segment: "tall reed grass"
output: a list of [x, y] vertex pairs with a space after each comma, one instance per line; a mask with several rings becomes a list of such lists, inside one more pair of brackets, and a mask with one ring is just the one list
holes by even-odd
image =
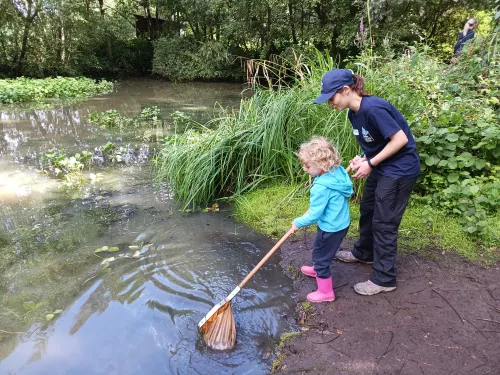
[[[330, 139], [338, 148], [345, 162], [360, 151], [352, 132], [352, 128], [345, 113], [339, 113], [323, 105], [316, 105], [312, 103], [319, 93], [322, 73], [334, 67], [331, 58], [318, 54], [318, 59], [314, 66], [301, 63], [290, 73], [287, 84], [283, 82], [271, 89], [255, 88], [255, 93], [251, 98], [243, 99], [237, 112], [227, 111], [220, 117], [211, 121], [210, 127], [215, 129], [202, 128], [197, 130], [193, 129], [167, 138], [163, 149], [156, 157], [154, 163], [158, 179], [167, 181], [173, 188], [178, 199], [182, 202], [184, 207], [201, 205], [219, 197], [233, 197], [268, 182], [296, 183], [306, 179], [295, 154], [301, 144], [315, 135], [321, 135]], [[267, 69], [278, 68], [267, 66]]]

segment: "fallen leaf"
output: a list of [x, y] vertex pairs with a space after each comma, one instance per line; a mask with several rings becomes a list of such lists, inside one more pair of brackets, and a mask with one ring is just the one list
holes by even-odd
[[48, 322], [52, 320], [53, 319], [55, 315], [52, 313], [48, 314], [46, 316], [46, 321]]
[[111, 252], [116, 252], [120, 250], [119, 247], [118, 247], [114, 246], [116, 247], [111, 247], [106, 251]]

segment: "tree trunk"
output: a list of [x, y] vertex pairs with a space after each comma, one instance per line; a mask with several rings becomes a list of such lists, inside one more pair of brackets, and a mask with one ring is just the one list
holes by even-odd
[[220, 11], [218, 11], [216, 17], [216, 34], [215, 32], [216, 37], [216, 41], [220, 41], [221, 23], [221, 18]]
[[158, 38], [160, 30], [159, 21], [159, 15], [158, 6], [157, 4], [155, 11], [155, 15], [156, 19], [155, 22], [155, 31], [154, 35], [155, 39]]
[[340, 60], [341, 57], [341, 49], [337, 47], [337, 42], [339, 35], [339, 28], [334, 24], [332, 27], [331, 46], [332, 57], [336, 59], [338, 55]]
[[64, 65], [66, 62], [66, 37], [63, 20], [61, 19], [60, 35], [61, 43], [61, 52], [60, 59], [62, 64]]
[[147, 18], [148, 30], [148, 34], [151, 41], [153, 39], [153, 35], [152, 24], [151, 10], [148, 4], [146, 11], [147, 9]]
[[304, 39], [304, 7], [302, 3], [301, 8], [301, 40], [303, 43]]
[[27, 52], [28, 46], [29, 33], [32, 25], [37, 16], [38, 10], [38, 6], [34, 5], [36, 9], [33, 12], [33, 0], [27, 0], [28, 7], [27, 12], [25, 17], [23, 14], [24, 22], [24, 29], [23, 33], [21, 51], [16, 66], [15, 70], [17, 75], [21, 75], [23, 68], [24, 60]]
[[[107, 49], [108, 59], [111, 64], [113, 60], [112, 45], [110, 35], [107, 25], [106, 24], [106, 29]], [[99, 0], [99, 4], [101, 17], [103, 23], [104, 23], [105, 13], [104, 4], [104, 0]]]
[[269, 5], [267, 8], [267, 22], [266, 39], [269, 41], [271, 38], [271, 8]]
[[102, 17], [103, 19], [104, 17], [105, 12], [104, 7], [104, 0], [99, 0], [100, 13]]
[[293, 43], [296, 45], [298, 44], [296, 32], [295, 27], [294, 16], [293, 5], [291, 0], [288, 1], [289, 16], [290, 26]]

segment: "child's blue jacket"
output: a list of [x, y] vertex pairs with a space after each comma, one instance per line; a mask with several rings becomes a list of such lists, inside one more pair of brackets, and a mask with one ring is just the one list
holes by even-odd
[[326, 232], [336, 232], [347, 228], [350, 224], [350, 217], [348, 199], [353, 193], [352, 183], [345, 169], [341, 167], [333, 167], [331, 171], [315, 178], [312, 186], [310, 190], [310, 203], [309, 212], [294, 220], [295, 225], [300, 228], [306, 226], [316, 223], [320, 229]]

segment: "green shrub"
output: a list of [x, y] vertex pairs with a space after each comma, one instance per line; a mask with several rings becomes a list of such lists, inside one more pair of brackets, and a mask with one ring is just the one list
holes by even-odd
[[241, 80], [242, 76], [241, 67], [234, 58], [231, 58], [226, 47], [220, 43], [215, 41], [209, 41], [202, 43], [198, 42], [193, 37], [186, 36], [174, 38], [160, 38], [155, 44], [153, 63], [153, 73], [174, 81], [204, 79], [222, 79]]
[[383, 62], [365, 55], [357, 62], [360, 69], [369, 79], [370, 88], [374, 94], [384, 97], [401, 110], [408, 120], [416, 140], [421, 159], [421, 174], [416, 190], [425, 203], [443, 209], [450, 214], [460, 216], [466, 232], [479, 234], [483, 239], [489, 239], [487, 217], [497, 212], [500, 201], [500, 168], [497, 161], [500, 156], [500, 101], [500, 58], [498, 54], [488, 54], [489, 45], [479, 38], [467, 46], [457, 64], [448, 66], [430, 57], [425, 50], [414, 50], [411, 56]]

